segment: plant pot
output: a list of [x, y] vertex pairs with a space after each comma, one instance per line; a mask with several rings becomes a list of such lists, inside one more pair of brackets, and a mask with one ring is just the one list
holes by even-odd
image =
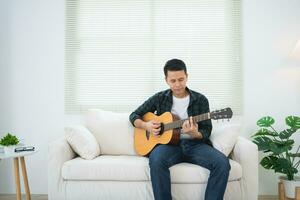
[[288, 180], [287, 177], [283, 176], [280, 177], [280, 178], [284, 186], [285, 194], [286, 197], [291, 198], [295, 198], [295, 193], [296, 187], [300, 187], [300, 177], [295, 176], [294, 179], [295, 180]]
[[12, 145], [10, 146], [4, 146], [4, 153], [6, 154], [10, 154], [14, 153], [14, 151], [16, 147], [16, 145]]

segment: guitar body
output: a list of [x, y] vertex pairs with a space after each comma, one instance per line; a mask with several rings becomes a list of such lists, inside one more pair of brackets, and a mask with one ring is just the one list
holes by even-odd
[[[134, 129], [134, 144], [137, 154], [144, 156], [148, 155], [155, 147], [156, 145], [161, 144], [173, 144], [175, 145], [179, 143], [180, 139], [180, 130], [184, 122], [189, 118], [180, 120], [176, 116], [171, 114], [170, 112], [166, 112], [159, 116], [156, 115], [150, 112], [148, 112], [143, 116], [142, 120], [147, 122], [153, 120], [157, 121], [161, 123], [161, 130], [159, 135], [154, 135], [148, 132], [143, 129], [137, 128]], [[199, 115], [193, 116], [193, 121], [196, 123], [206, 120], [211, 119], [217, 120], [220, 119], [227, 119], [229, 120], [232, 116], [232, 111], [230, 107], [223, 109], [201, 114]]]
[[[180, 139], [180, 129], [173, 129], [165, 131], [160, 134], [156, 136], [151, 133], [150, 133], [143, 129], [138, 128], [134, 128], [134, 144], [137, 154], [144, 156], [148, 155], [156, 145], [161, 144], [178, 144]], [[159, 116], [156, 115], [150, 112], [147, 112], [143, 117], [143, 121], [149, 122], [147, 121], [155, 120], [164, 124], [172, 122], [178, 119], [177, 117], [173, 115], [169, 112], [166, 112]]]

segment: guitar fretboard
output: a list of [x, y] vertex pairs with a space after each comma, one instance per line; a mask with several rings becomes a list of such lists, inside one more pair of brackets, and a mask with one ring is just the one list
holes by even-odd
[[[164, 124], [164, 131], [170, 130], [172, 129], [181, 128], [184, 122], [185, 121], [189, 119], [189, 118], [185, 119], [184, 119], [168, 123]], [[203, 121], [209, 119], [210, 119], [210, 113], [207, 113], [199, 115], [193, 117], [193, 121], [197, 123], [198, 122]]]

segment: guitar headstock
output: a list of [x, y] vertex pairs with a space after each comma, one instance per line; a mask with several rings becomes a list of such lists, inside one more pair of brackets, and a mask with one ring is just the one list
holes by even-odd
[[210, 114], [210, 118], [215, 120], [222, 119], [229, 119], [231, 118], [233, 113], [231, 109], [232, 108], [227, 107], [229, 108], [226, 108], [218, 110], [212, 111]]

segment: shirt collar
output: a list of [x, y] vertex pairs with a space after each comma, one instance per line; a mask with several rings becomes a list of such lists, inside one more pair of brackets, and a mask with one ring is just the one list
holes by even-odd
[[[188, 92], [190, 96], [190, 105], [196, 98], [196, 97], [194, 93], [194, 91], [190, 90], [187, 86], [186, 89]], [[172, 94], [172, 90], [170, 89], [168, 89], [166, 93], [167, 98], [170, 103], [172, 104], [173, 102]]]

